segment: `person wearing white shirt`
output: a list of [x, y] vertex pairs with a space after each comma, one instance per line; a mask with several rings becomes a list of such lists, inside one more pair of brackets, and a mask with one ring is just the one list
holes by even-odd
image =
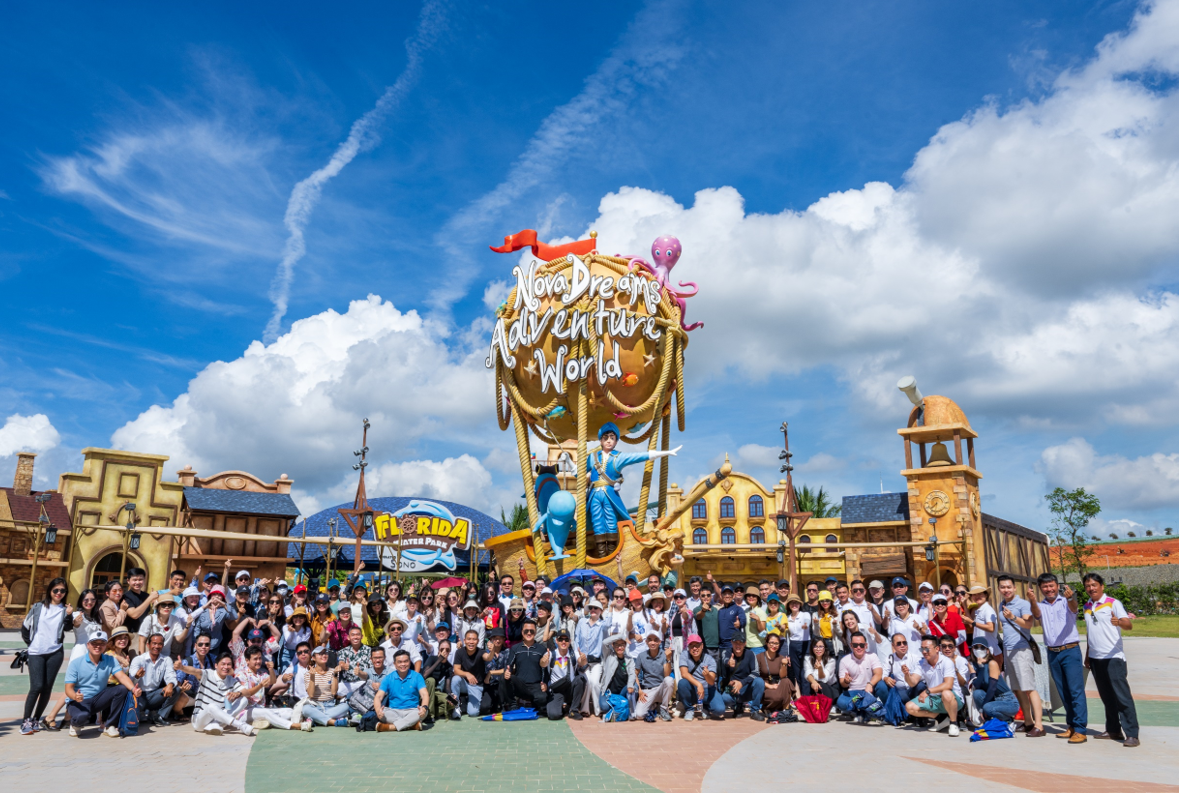
[[917, 612], [919, 605], [917, 601], [908, 597], [909, 587], [909, 583], [905, 578], [897, 577], [891, 581], [891, 594], [887, 597], [887, 601], [892, 601], [894, 616], [899, 616], [897, 613], [897, 598], [901, 597], [905, 598], [910, 605], [910, 614], [913, 615]]
[[925, 622], [929, 622], [934, 616], [934, 611], [932, 605], [932, 597], [934, 590], [933, 586], [928, 582], [920, 582], [918, 589], [919, 599], [918, 605], [913, 607], [913, 613]]
[[882, 645], [891, 649], [883, 663], [883, 677], [875, 687], [875, 695], [883, 701], [887, 698], [890, 688], [901, 685], [899, 692], [903, 701], [911, 700], [918, 692], [917, 687], [907, 683], [907, 675], [918, 668], [921, 657], [917, 647], [910, 645], [908, 637], [900, 632], [890, 637], [890, 642], [882, 642]]
[[911, 613], [910, 601], [904, 597], [895, 597], [893, 611], [895, 616], [891, 618], [888, 632], [891, 636], [897, 633], [901, 633], [906, 636], [911, 647], [917, 646], [927, 631], [926, 623]]
[[1082, 581], [1089, 598], [1084, 607], [1084, 619], [1087, 629], [1087, 656], [1083, 663], [1092, 673], [1105, 710], [1105, 736], [1112, 740], [1122, 740], [1125, 747], [1139, 747], [1139, 725], [1134, 702], [1127, 678], [1127, 664], [1122, 641], [1122, 630], [1132, 630], [1133, 620], [1119, 600], [1105, 595], [1103, 578], [1095, 573], [1088, 573]]
[[147, 653], [137, 655], [131, 662], [129, 674], [141, 689], [143, 697], [140, 706], [140, 716], [158, 726], [167, 726], [166, 714], [172, 709], [176, 696], [177, 679], [172, 659], [163, 653], [164, 637], [156, 632], [149, 637], [147, 644]]
[[[417, 642], [410, 641], [403, 635], [407, 625], [405, 619], [401, 617], [395, 617], [390, 620], [386, 627], [387, 639], [380, 644], [386, 651], [386, 658], [392, 658], [398, 650], [404, 650], [409, 653], [412, 666], [416, 672], [421, 672], [422, 662], [422, 656]], [[448, 627], [448, 636], [450, 632]]]
[[1000, 637], [999, 622], [996, 611], [988, 602], [989, 596], [988, 588], [980, 585], [970, 588], [968, 596], [971, 604], [975, 606], [973, 613], [975, 637], [982, 637], [986, 641], [994, 660], [1002, 661], [1002, 654], [1000, 644]]
[[145, 652], [149, 637], [155, 634], [161, 635], [164, 640], [163, 655], [169, 657], [180, 655], [192, 621], [175, 614], [176, 597], [165, 593], [156, 601], [154, 611], [149, 617], [141, 622], [138, 634], [138, 647], [141, 654]]
[[958, 713], [963, 704], [956, 682], [956, 672], [954, 663], [940, 653], [937, 640], [931, 636], [922, 640], [921, 647], [922, 657], [917, 670], [911, 670], [907, 677], [907, 685], [914, 686], [924, 681], [927, 688], [905, 704], [906, 710], [912, 717], [919, 718], [932, 715], [945, 716], [929, 729], [934, 732], [947, 728], [950, 737], [959, 736], [959, 730], [955, 722]]

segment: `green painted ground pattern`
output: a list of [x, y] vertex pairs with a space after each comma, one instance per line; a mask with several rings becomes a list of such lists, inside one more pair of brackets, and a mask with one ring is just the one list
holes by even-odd
[[435, 793], [441, 789], [457, 793], [520, 793], [524, 791], [656, 791], [597, 758], [576, 739], [565, 722], [484, 722], [465, 718], [460, 722], [449, 722], [421, 732], [385, 733], [358, 733], [352, 728], [317, 728], [311, 735], [265, 730], [255, 739], [246, 771], [246, 793], [291, 793], [298, 791], [366, 793], [396, 789], [401, 793]]

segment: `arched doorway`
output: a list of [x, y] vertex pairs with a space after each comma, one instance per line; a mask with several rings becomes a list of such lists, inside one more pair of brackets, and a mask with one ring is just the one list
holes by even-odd
[[[96, 556], [97, 561], [92, 564], [88, 578], [89, 582], [88, 587], [97, 589], [102, 587], [109, 581], [118, 580], [123, 562], [123, 551], [121, 546], [111, 546]], [[128, 551], [125, 568], [136, 567], [147, 568], [143, 560], [134, 552]]]

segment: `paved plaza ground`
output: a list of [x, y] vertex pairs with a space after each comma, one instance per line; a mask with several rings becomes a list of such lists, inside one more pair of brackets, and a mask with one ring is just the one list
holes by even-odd
[[[135, 738], [111, 740], [91, 728], [78, 740], [63, 732], [21, 736], [17, 730], [28, 679], [7, 667], [18, 637], [6, 633], [0, 636], [0, 776], [5, 790], [74, 789], [83, 778], [90, 793], [118, 793], [139, 789], [252, 793], [406, 791], [460, 792], [593, 790], [728, 793], [781, 790], [789, 784], [825, 789], [863, 784], [872, 772], [872, 789], [986, 791], [1178, 791], [1178, 639], [1127, 638], [1130, 674], [1142, 726], [1142, 746], [1136, 749], [1097, 739], [1076, 747], [1054, 738], [1005, 740], [970, 744], [966, 733], [956, 739], [909, 729], [843, 723], [767, 725], [743, 719], [714, 723], [603, 724], [595, 721], [488, 723], [463, 719], [418, 734], [358, 733], [351, 729], [318, 728], [312, 735], [265, 730], [253, 739], [231, 733], [220, 737], [198, 735], [185, 725], [145, 729]], [[1091, 686], [1090, 721], [1095, 733], [1102, 731], [1103, 709]]]

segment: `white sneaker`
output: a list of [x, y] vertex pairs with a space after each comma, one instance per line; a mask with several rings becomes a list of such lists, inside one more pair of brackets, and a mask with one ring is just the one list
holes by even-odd
[[68, 733], [70, 737], [79, 737], [79, 732], [72, 723], [69, 727]]
[[203, 729], [207, 734], [219, 736], [223, 734], [223, 728], [219, 723], [213, 722]]
[[955, 724], [950, 724], [948, 734], [951, 737], [958, 737], [960, 733], [959, 727]]
[[684, 715], [684, 720], [692, 722], [694, 719], [694, 712], [692, 708], [687, 708]]
[[860, 715], [853, 717], [852, 722], [854, 724], [862, 724], [864, 720], [863, 719]]
[[109, 737], [114, 738], [121, 738], [119, 728], [113, 725], [106, 728], [103, 733]]
[[239, 727], [239, 731], [243, 734], [247, 736], [252, 736], [256, 734], [257, 730], [251, 726], [243, 722]]
[[948, 727], [950, 723], [950, 719], [945, 716], [936, 721], [934, 725], [929, 728], [928, 731], [933, 732], [939, 732]]
[[306, 732], [313, 732], [313, 723], [309, 718], [300, 724], [300, 730]]
[[264, 719], [258, 719], [253, 721], [251, 727], [256, 731], [267, 729], [271, 727], [270, 723]]

